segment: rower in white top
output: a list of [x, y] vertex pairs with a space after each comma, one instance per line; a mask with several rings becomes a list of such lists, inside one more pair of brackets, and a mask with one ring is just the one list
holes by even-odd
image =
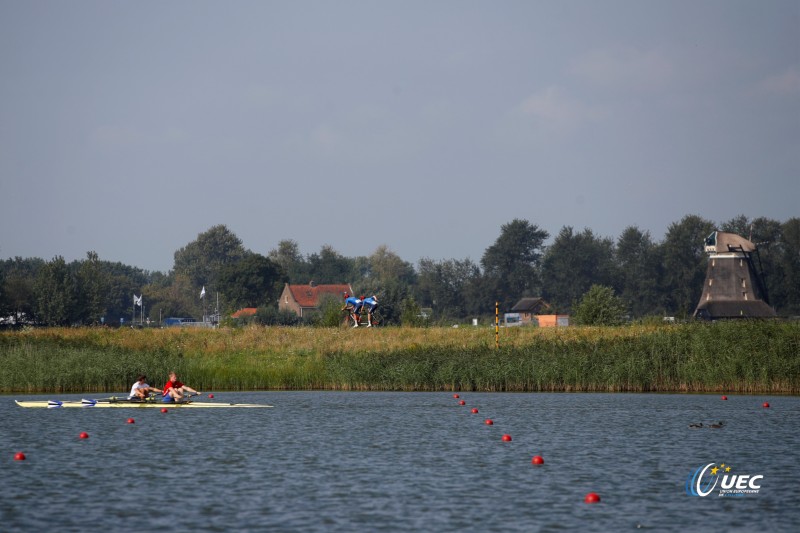
[[128, 399], [135, 399], [144, 400], [148, 399], [151, 392], [156, 393], [162, 392], [161, 390], [153, 387], [146, 383], [146, 375], [139, 375], [136, 382], [132, 386]]

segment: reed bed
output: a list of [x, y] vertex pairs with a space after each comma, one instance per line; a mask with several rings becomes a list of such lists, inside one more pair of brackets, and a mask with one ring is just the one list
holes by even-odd
[[386, 328], [363, 330], [290, 327], [251, 327], [240, 329], [201, 330], [173, 328], [156, 330], [110, 329], [38, 329], [0, 334], [0, 392], [117, 392], [127, 390], [140, 372], [149, 375], [150, 383], [160, 387], [170, 370], [177, 371], [182, 380], [201, 390], [392, 390], [415, 391], [458, 390], [483, 391], [575, 391], [800, 393], [800, 323], [773, 321], [739, 321], [708, 324], [644, 325], [614, 327], [510, 328], [501, 330], [499, 350], [495, 347], [494, 328]]

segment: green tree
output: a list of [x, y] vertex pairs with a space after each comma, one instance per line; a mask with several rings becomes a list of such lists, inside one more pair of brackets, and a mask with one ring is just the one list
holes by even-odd
[[5, 261], [0, 261], [0, 284], [2, 288], [0, 292], [0, 313], [4, 316], [11, 315], [24, 321], [26, 319], [31, 320], [35, 317], [36, 311], [34, 287], [39, 270], [44, 266], [45, 262], [41, 259], [16, 257]]
[[781, 289], [774, 291], [779, 294], [778, 300], [781, 305], [781, 315], [800, 315], [800, 218], [795, 217], [784, 222], [781, 227], [782, 236], [776, 260], [780, 267], [780, 280], [776, 285]]
[[37, 317], [40, 322], [50, 326], [62, 326], [71, 324], [76, 318], [75, 313], [75, 281], [63, 257], [57, 255], [53, 260], [45, 264], [40, 270], [34, 285], [34, 289], [37, 305]]
[[339, 327], [344, 320], [345, 316], [342, 311], [341, 300], [333, 295], [325, 294], [320, 298], [319, 305], [319, 310], [314, 313], [311, 318], [311, 323], [319, 327]]
[[151, 275], [149, 283], [142, 288], [143, 299], [146, 306], [145, 311], [147, 318], [158, 325], [164, 318], [178, 316], [184, 316], [186, 313], [177, 314], [172, 311], [167, 304], [175, 275], [173, 271], [166, 274], [160, 272], [156, 272]]
[[571, 227], [566, 226], [561, 230], [551, 246], [549, 246], [542, 263], [543, 297], [560, 312], [569, 311], [573, 302], [589, 290], [592, 285], [597, 284], [615, 287], [617, 285], [618, 273], [615, 262], [614, 244], [610, 238], [602, 238], [595, 236], [591, 230], [587, 228], [576, 234]]
[[481, 275], [479, 267], [469, 259], [437, 261], [423, 257], [418, 264], [418, 281], [416, 287], [416, 293], [422, 305], [433, 308], [438, 318], [462, 318], [469, 314], [479, 313], [480, 303], [475, 295], [475, 287]]
[[496, 242], [486, 249], [480, 262], [484, 272], [484, 282], [488, 293], [486, 299], [487, 304], [498, 300], [504, 310], [512, 307], [519, 298], [526, 296], [538, 296], [541, 289], [538, 268], [541, 259], [544, 241], [549, 237], [549, 233], [526, 220], [515, 219], [501, 227], [501, 233]]
[[124, 316], [126, 321], [131, 319], [131, 313], [139, 314], [142, 309], [132, 307], [132, 299], [134, 295], [142, 296], [145, 316], [147, 315], [154, 303], [147, 292], [149, 281], [148, 275], [139, 269], [116, 263], [105, 263], [104, 267], [108, 269], [109, 302], [106, 313], [112, 323]]
[[240, 239], [223, 225], [217, 225], [198, 235], [197, 239], [174, 253], [174, 271], [188, 278], [193, 288], [216, 286], [222, 268], [236, 263], [244, 258], [246, 251]]
[[406, 298], [401, 302], [400, 309], [400, 322], [403, 326], [414, 327], [420, 327], [428, 325], [428, 321], [422, 316], [420, 307], [416, 301], [412, 298]]
[[[289, 326], [298, 325], [302, 323], [302, 319], [293, 312], [286, 310], [280, 310], [274, 305], [265, 305], [258, 308], [257, 313], [248, 322], [268, 326], [272, 325]], [[247, 322], [247, 319], [238, 319], [241, 321]]]
[[142, 291], [147, 307], [148, 316], [155, 321], [170, 317], [201, 317], [203, 312], [202, 306], [191, 282], [187, 276], [173, 272], [168, 276], [159, 276]]
[[404, 286], [405, 292], [416, 283], [416, 273], [412, 265], [402, 259], [385, 245], [380, 245], [368, 258], [368, 264], [367, 275], [360, 280], [355, 280], [353, 284], [355, 292], [359, 294], [373, 293], [373, 294], [381, 292], [383, 287], [393, 285]]
[[288, 283], [293, 284], [302, 284], [307, 283], [311, 278], [309, 271], [310, 267], [301, 253], [297, 242], [290, 239], [286, 239], [279, 242], [277, 248], [269, 251], [268, 258], [282, 268], [288, 278]]
[[661, 264], [660, 257], [657, 252], [657, 245], [652, 241], [649, 232], [643, 232], [635, 226], [630, 226], [625, 229], [618, 239], [616, 246], [616, 260], [620, 275], [621, 297], [630, 304], [632, 315], [640, 317], [650, 314], [663, 314], [663, 303], [661, 299], [659, 288], [659, 280], [661, 276]]
[[108, 286], [106, 273], [102, 268], [97, 252], [89, 251], [86, 260], [82, 261], [77, 271], [78, 301], [78, 314], [82, 323], [87, 324], [99, 324], [105, 315], [108, 295]]
[[577, 325], [608, 326], [619, 325], [625, 321], [627, 310], [623, 301], [614, 294], [613, 288], [599, 285], [593, 285], [579, 301], [574, 304], [572, 317]]
[[0, 292], [0, 316], [4, 317], [11, 315], [15, 317], [21, 317], [26, 316], [30, 318], [34, 316], [33, 296], [34, 292], [34, 278], [29, 277], [17, 272], [10, 272], [5, 275], [0, 284], [3, 288]]
[[733, 233], [752, 241], [755, 242], [752, 236], [753, 224], [747, 216], [743, 214], [741, 214], [719, 225], [719, 229], [724, 232]]
[[[411, 287], [407, 284], [396, 281], [389, 281], [382, 285], [379, 291], [368, 291], [378, 296], [378, 304], [384, 325], [395, 325], [400, 324], [403, 305], [405, 300], [411, 298]], [[358, 295], [362, 295], [359, 291]]]
[[310, 279], [304, 282], [307, 283], [312, 280], [319, 284], [330, 284], [351, 283], [351, 278], [354, 268], [354, 261], [344, 256], [338, 252], [330, 245], [323, 245], [319, 253], [311, 254], [308, 259]]
[[665, 240], [660, 247], [664, 267], [664, 273], [662, 290], [666, 301], [667, 309], [677, 316], [689, 317], [698, 304], [706, 274], [707, 256], [704, 250], [704, 242], [714, 229], [714, 223], [695, 215], [687, 215], [680, 222], [671, 224], [668, 229]]
[[396, 280], [411, 286], [416, 280], [416, 274], [414, 270], [413, 265], [403, 260], [385, 245], [380, 245], [369, 257], [369, 282], [379, 285], [390, 280]]
[[235, 263], [221, 267], [218, 286], [220, 292], [224, 295], [227, 306], [230, 310], [246, 307], [256, 307], [274, 303], [280, 294], [280, 289], [286, 279], [281, 267], [262, 255], [250, 252], [244, 259]]

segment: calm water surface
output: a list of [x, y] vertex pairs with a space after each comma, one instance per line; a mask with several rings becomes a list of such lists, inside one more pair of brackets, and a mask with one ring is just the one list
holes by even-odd
[[[22, 409], [12, 399], [52, 399], [39, 396], [0, 396], [0, 531], [137, 531], [169, 529], [211, 531], [619, 531], [645, 529], [659, 531], [795, 531], [800, 519], [798, 448], [800, 444], [800, 397], [729, 396], [728, 402], [715, 395], [566, 394], [461, 394], [465, 407], [449, 393], [272, 392], [268, 393], [217, 393], [216, 401], [270, 403], [274, 409], [173, 410], [163, 415], [159, 409]], [[685, 481], [697, 468], [711, 462], [729, 464], [736, 474], [763, 475], [761, 493], [735, 498], [687, 496]], [[689, 429], [689, 423], [725, 421], [724, 429]], [[597, 492], [603, 500], [594, 506], [582, 502], [587, 492]], [[545, 466], [531, 466], [532, 455], [542, 455]], [[28, 460], [14, 461], [14, 453], [24, 451]], [[512, 442], [502, 442], [502, 434], [511, 434]], [[85, 430], [91, 438], [77, 438]]]

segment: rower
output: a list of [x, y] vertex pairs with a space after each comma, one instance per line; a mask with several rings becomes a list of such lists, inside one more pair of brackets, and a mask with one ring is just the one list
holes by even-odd
[[132, 387], [128, 399], [130, 400], [135, 399], [140, 400], [144, 400], [148, 399], [151, 392], [162, 392], [161, 390], [153, 387], [146, 383], [146, 376], [142, 374], [138, 376], [137, 380]]
[[175, 372], [174, 371], [169, 373], [169, 379], [165, 385], [161, 395], [163, 395], [162, 400], [165, 403], [177, 403], [183, 401], [186, 393], [192, 393], [192, 395], [199, 395], [200, 393], [194, 389], [186, 385], [179, 381]]

